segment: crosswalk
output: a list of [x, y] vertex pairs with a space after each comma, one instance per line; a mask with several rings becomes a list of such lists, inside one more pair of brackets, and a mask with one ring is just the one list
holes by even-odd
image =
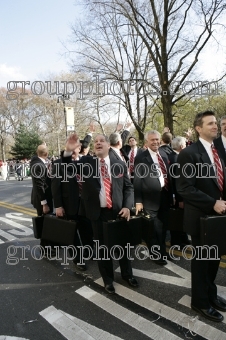
[[[212, 325], [199, 320], [197, 314], [190, 309], [191, 300], [189, 295], [191, 286], [191, 272], [179, 266], [176, 261], [172, 262], [168, 260], [168, 264], [164, 268], [164, 272], [143, 270], [134, 267], [133, 271], [134, 277], [154, 282], [160, 282], [166, 285], [166, 291], [171, 285], [188, 290], [188, 294], [183, 293], [176, 303], [178, 303], [178, 307], [173, 308], [158, 301], [145, 295], [142, 289], [133, 290], [119, 283], [113, 283], [116, 290], [116, 300], [113, 296], [109, 296], [95, 288], [104, 286], [101, 278], [97, 279], [92, 287], [83, 284], [77, 289], [72, 297], [76, 302], [76, 296], [80, 296], [91, 308], [97, 309], [112, 317], [127, 328], [131, 328], [131, 335], [133, 330], [150, 339], [157, 340], [169, 340], [190, 338], [214, 340], [218, 340], [226, 339], [226, 333], [219, 329], [218, 325]], [[117, 329], [112, 330], [111, 328], [103, 330], [95, 326], [95, 314], [87, 321], [82, 320], [76, 316], [65, 313], [62, 309], [58, 309], [53, 305], [51, 305], [39, 312], [40, 316], [65, 338], [69, 340], [75, 339], [82, 340], [122, 340], [124, 336], [121, 336], [117, 333]], [[34, 235], [31, 226], [31, 217], [25, 214], [16, 212], [10, 212], [0, 218], [0, 244], [8, 241], [12, 241], [18, 238], [25, 237]], [[219, 294], [226, 299], [226, 287], [219, 286]], [[226, 313], [222, 313], [225, 318], [223, 324], [226, 325]], [[116, 268], [116, 273], [120, 272], [120, 268]], [[5, 336], [4, 340], [11, 338]], [[166, 321], [167, 327], [163, 326]], [[10, 228], [2, 227], [4, 225]], [[179, 326], [181, 331], [178, 332]], [[136, 311], [140, 309], [140, 313]]]

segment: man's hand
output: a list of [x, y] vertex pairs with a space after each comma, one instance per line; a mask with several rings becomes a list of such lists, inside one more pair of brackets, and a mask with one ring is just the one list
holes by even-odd
[[131, 122], [127, 122], [125, 126], [125, 129], [130, 129], [132, 127], [133, 123]]
[[123, 125], [122, 124], [118, 124], [116, 128], [116, 131], [119, 131], [123, 129]]
[[43, 214], [47, 214], [49, 211], [50, 213], [50, 209], [48, 205], [49, 204], [45, 204], [41, 207], [43, 207]]
[[58, 207], [60, 208], [56, 208], [56, 216], [59, 217], [63, 217], [65, 215], [65, 211], [63, 207]]
[[217, 200], [213, 208], [218, 214], [222, 214], [226, 212], [226, 201], [222, 200]]
[[179, 202], [179, 207], [180, 209], [184, 209], [184, 202]]
[[95, 132], [95, 126], [93, 122], [92, 123], [91, 122], [89, 126], [90, 132], [93, 132], [91, 133]]
[[143, 204], [141, 203], [136, 203], [136, 216], [138, 213], [139, 212], [143, 210]]
[[127, 208], [122, 208], [120, 212], [119, 211], [119, 215], [121, 215], [121, 217], [126, 218], [128, 222], [130, 218], [130, 210]]
[[164, 127], [163, 132], [163, 133], [167, 132], [171, 132], [170, 131], [169, 127]]
[[80, 146], [79, 138], [77, 134], [75, 133], [76, 134], [71, 134], [68, 138], [66, 144], [66, 146], [65, 151], [72, 152], [79, 146]]

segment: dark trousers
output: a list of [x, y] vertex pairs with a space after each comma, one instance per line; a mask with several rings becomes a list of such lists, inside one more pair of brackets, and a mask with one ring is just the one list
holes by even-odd
[[[207, 309], [211, 307], [210, 301], [215, 299], [217, 296], [217, 288], [215, 283], [214, 283], [217, 273], [220, 261], [221, 260], [213, 260], [207, 259], [197, 260], [197, 251], [195, 257], [191, 261], [192, 290], [191, 293], [192, 297], [191, 302], [195, 307], [203, 309]], [[194, 248], [201, 245], [199, 236], [191, 236], [192, 241], [192, 245]], [[206, 253], [207, 252], [203, 251], [203, 257], [206, 257]], [[214, 255], [214, 251], [213, 253], [209, 252], [212, 258]]]
[[[97, 261], [99, 270], [102, 277], [105, 285], [111, 284], [114, 280], [114, 275], [112, 259], [111, 258], [108, 250], [106, 251], [102, 248], [98, 250], [96, 247], [96, 256], [101, 259]], [[99, 240], [99, 246], [104, 245], [103, 223], [113, 219], [113, 214], [111, 209], [101, 208], [101, 212], [100, 216], [97, 221], [92, 221], [93, 232], [94, 236], [94, 240]], [[124, 255], [120, 261], [119, 259], [119, 263], [121, 271], [121, 276], [124, 278], [132, 278], [132, 271], [130, 259], [129, 261], [127, 257], [126, 249], [124, 249]], [[109, 260], [103, 259], [109, 257]]]
[[145, 212], [149, 214], [150, 216], [154, 218], [153, 226], [154, 230], [152, 237], [148, 240], [144, 240], [146, 243], [150, 253], [151, 247], [157, 244], [160, 248], [159, 252], [161, 253], [161, 257], [165, 255], [166, 255], [166, 246], [165, 242], [166, 238], [166, 232], [168, 228], [168, 222], [169, 210], [170, 206], [169, 203], [168, 192], [163, 188], [161, 192], [160, 205], [159, 210], [157, 211], [152, 210], [144, 208]]

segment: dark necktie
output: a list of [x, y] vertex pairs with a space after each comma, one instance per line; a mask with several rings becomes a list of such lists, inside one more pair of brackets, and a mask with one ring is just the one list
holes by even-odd
[[211, 145], [213, 156], [215, 166], [216, 170], [216, 174], [219, 187], [220, 187], [220, 191], [223, 192], [224, 180], [224, 176], [222, 167], [220, 159], [217, 151], [214, 145]]
[[162, 158], [158, 152], [157, 154], [158, 162], [160, 166], [164, 179], [165, 185], [165, 189], [168, 190], [168, 185], [167, 170], [165, 164]]
[[81, 196], [82, 190], [82, 182], [80, 180], [81, 178], [79, 174], [76, 174], [77, 181], [79, 189], [79, 196]]
[[104, 185], [106, 197], [107, 204], [107, 208], [112, 208], [112, 198], [111, 200], [112, 188], [110, 178], [109, 176], [107, 167], [104, 159], [100, 159], [101, 170], [101, 174]]

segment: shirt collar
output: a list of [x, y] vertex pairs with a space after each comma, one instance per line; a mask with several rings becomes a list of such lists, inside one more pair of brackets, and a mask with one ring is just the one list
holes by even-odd
[[201, 143], [202, 143], [205, 148], [212, 148], [210, 147], [214, 144], [212, 143], [211, 143], [200, 137], [199, 139]]

